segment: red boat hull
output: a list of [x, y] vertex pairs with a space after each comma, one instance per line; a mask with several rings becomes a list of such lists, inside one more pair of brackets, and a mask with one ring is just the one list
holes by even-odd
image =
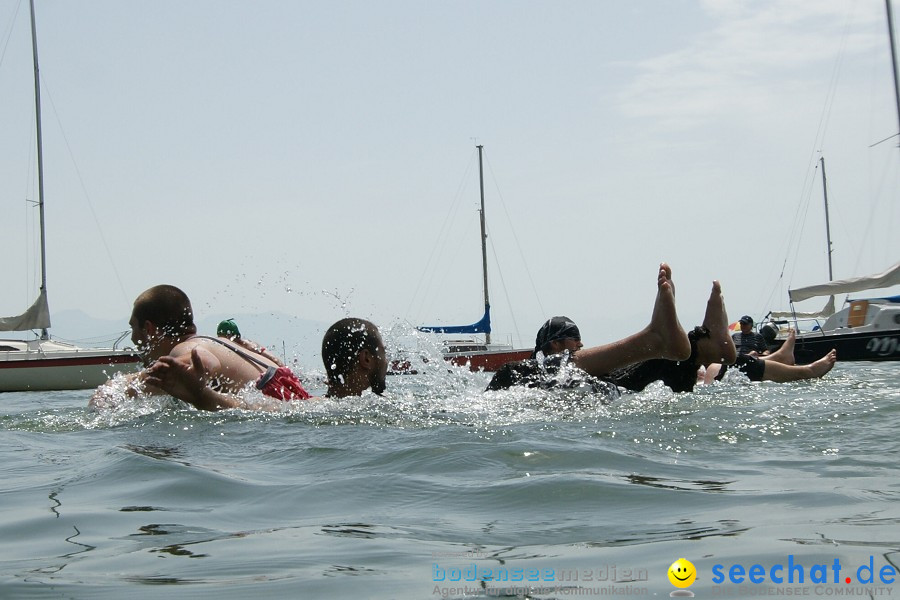
[[445, 360], [457, 366], [466, 366], [472, 371], [477, 371], [495, 372], [508, 362], [518, 361], [530, 358], [532, 350], [528, 349], [514, 350], [477, 352], [454, 354], [448, 354], [444, 356]]
[[[487, 351], [478, 352], [448, 353], [444, 354], [444, 360], [456, 366], [468, 367], [472, 372], [495, 372], [507, 363], [531, 358], [531, 349], [521, 349], [519, 350]], [[417, 374], [409, 360], [396, 360], [391, 362], [388, 374]], [[428, 362], [426, 358], [423, 362]]]

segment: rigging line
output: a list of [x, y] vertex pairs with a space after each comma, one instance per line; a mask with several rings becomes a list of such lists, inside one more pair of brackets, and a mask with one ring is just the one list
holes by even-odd
[[447, 254], [447, 249], [451, 242], [451, 233], [454, 229], [454, 225], [461, 211], [463, 192], [471, 164], [470, 160], [463, 176], [458, 185], [456, 192], [451, 202], [442, 227], [435, 239], [431, 255], [433, 259], [429, 257], [429, 264], [420, 279], [420, 284], [427, 277], [424, 290], [420, 299], [418, 312], [414, 312], [414, 319], [419, 320], [424, 307], [435, 302], [429, 299], [429, 295], [435, 288], [433, 284], [436, 277], [443, 272], [442, 262]]
[[[865, 230], [861, 239], [866, 240], [870, 240], [874, 238], [875, 220], [876, 213], [880, 212], [882, 203], [887, 199], [887, 194], [877, 193], [870, 190], [869, 197], [875, 197], [874, 205], [870, 207]], [[881, 172], [881, 178], [879, 183], [876, 187], [877, 191], [886, 189], [886, 181], [888, 177], [893, 170], [894, 161], [892, 153], [885, 154], [885, 165]], [[862, 259], [862, 249], [857, 251], [856, 258], [852, 272], [856, 273], [860, 272], [860, 267]], [[886, 223], [896, 223], [895, 219], [891, 218], [886, 221]], [[889, 248], [886, 243], [885, 249]]]
[[109, 261], [123, 297], [124, 302], [129, 303], [129, 297], [126, 292], [108, 244], [104, 234], [92, 202], [64, 129], [53, 99], [49, 86], [41, 75], [41, 80], [43, 84], [43, 88], [46, 92], [63, 140], [71, 160], [85, 199], [92, 216], [100, 238], [106, 252]]
[[[852, 10], [847, 13], [839, 46], [828, 85], [825, 99], [814, 139], [813, 149], [810, 154], [811, 161], [814, 166], [813, 170], [807, 169], [801, 193], [801, 202], [806, 202], [806, 208], [803, 216], [804, 222], [808, 213], [810, 200], [819, 164], [817, 154], [820, 156], [825, 145], [826, 134], [837, 92], [837, 83], [840, 78], [850, 32]], [[794, 243], [793, 234], [798, 225], [797, 219], [800, 211], [798, 205], [798, 210], [795, 214], [795, 220], [792, 226], [791, 243]], [[794, 259], [794, 268], [796, 268], [796, 255], [799, 251], [800, 240], [802, 239], [802, 228], [801, 233], [796, 240], [797, 246]]]
[[868, 148], [873, 148], [883, 143], [896, 137], [900, 136], [900, 133], [897, 133], [869, 145]]
[[[794, 218], [791, 227], [791, 231], [785, 252], [785, 256], [778, 279], [773, 285], [769, 294], [769, 299], [763, 307], [772, 306], [773, 298], [777, 290], [784, 292], [784, 286], [789, 284], [785, 279], [785, 271], [793, 253], [793, 264], [796, 265], [797, 257], [806, 222], [806, 216], [809, 211], [810, 202], [812, 191], [812, 184], [804, 183], [800, 199], [797, 205]], [[809, 170], [807, 170], [806, 181], [815, 181], [814, 177], [809, 177]], [[800, 231], [796, 238], [798, 243], [794, 244], [794, 238], [799, 226]], [[818, 168], [818, 162], [816, 161], [813, 168], [813, 174]], [[794, 277], [792, 271], [790, 278]]]
[[428, 280], [419, 303], [419, 313], [426, 302], [428, 292], [431, 288], [431, 284], [438, 270], [437, 268], [430, 269], [432, 262], [438, 262], [449, 239], [449, 234], [452, 224], [459, 212], [460, 200], [462, 196], [462, 191], [471, 169], [472, 162], [471, 157], [467, 163], [464, 174], [459, 183], [454, 197], [447, 211], [421, 275], [418, 279], [416, 287], [406, 311], [404, 319], [408, 318], [418, 297], [420, 288], [428, 275]]
[[[796, 238], [796, 244], [794, 247], [794, 252], [792, 265], [792, 269], [789, 276], [789, 281], [793, 281], [794, 274], [796, 270], [798, 257], [800, 252], [801, 244], [804, 234], [806, 225], [808, 221], [808, 216], [811, 204], [812, 192], [812, 187], [809, 187], [805, 200], [805, 204], [801, 205], [803, 211], [799, 223], [799, 232]], [[818, 170], [817, 166], [814, 170]]]
[[488, 158], [487, 161], [489, 170], [499, 199], [511, 231], [528, 278], [536, 301], [542, 315], [546, 314], [543, 308], [538, 291], [531, 273], [526, 259], [517, 235], [516, 230], [512, 222], [505, 200], [497, 182], [497, 179]]
[[500, 267], [499, 261], [495, 247], [493, 243], [493, 238], [488, 229], [488, 237], [493, 255], [496, 270], [500, 279], [501, 285], [507, 302], [508, 310], [520, 346], [521, 345], [522, 337], [519, 331], [517, 323], [510, 299], [508, 291], [502, 271]]
[[10, 40], [12, 36], [12, 32], [17, 17], [22, 4], [22, 0], [20, 0], [17, 4], [8, 28], [4, 37], [4, 40], [2, 52], [0, 52], [0, 68], [2, 66]]
[[[793, 251], [793, 267], [788, 281], [792, 281], [802, 238], [803, 230], [801, 223], [801, 210], [803, 210], [803, 222], [804, 226], [809, 209], [810, 200], [815, 179], [814, 175], [818, 168], [818, 160], [815, 155], [822, 153], [820, 149], [824, 146], [825, 134], [830, 117], [836, 94], [838, 80], [846, 51], [846, 47], [849, 37], [852, 11], [849, 11], [846, 18], [839, 48], [827, 89], [826, 97], [819, 120], [811, 153], [811, 164], [815, 165], [812, 170], [807, 168], [804, 177], [799, 200], [796, 207], [789, 235], [785, 244], [785, 256], [778, 279], [771, 289], [770, 296], [774, 295], [776, 288], [785, 283], [784, 276]], [[795, 235], [799, 225], [801, 233]]]

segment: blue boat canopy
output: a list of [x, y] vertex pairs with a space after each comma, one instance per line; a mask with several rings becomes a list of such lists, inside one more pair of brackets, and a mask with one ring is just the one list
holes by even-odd
[[435, 333], [454, 334], [472, 334], [483, 333], [487, 334], [491, 333], [490, 312], [490, 306], [486, 305], [483, 317], [476, 323], [470, 325], [456, 326], [423, 326], [417, 327], [418, 331]]

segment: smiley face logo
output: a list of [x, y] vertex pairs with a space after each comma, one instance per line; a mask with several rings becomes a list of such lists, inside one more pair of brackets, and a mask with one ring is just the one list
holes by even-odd
[[687, 588], [695, 581], [697, 573], [696, 569], [693, 564], [684, 558], [678, 558], [669, 568], [667, 573], [669, 579], [673, 586], [680, 588]]

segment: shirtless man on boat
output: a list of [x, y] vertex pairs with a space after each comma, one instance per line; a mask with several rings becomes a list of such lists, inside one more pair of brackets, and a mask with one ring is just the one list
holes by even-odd
[[[223, 398], [238, 395], [252, 382], [264, 395], [283, 400], [302, 399], [310, 397], [292, 372], [261, 354], [253, 352], [221, 338], [198, 335], [189, 298], [181, 289], [170, 285], [158, 285], [145, 291], [135, 300], [129, 324], [132, 330], [132, 340], [141, 354], [145, 364], [144, 369], [128, 378], [125, 394], [132, 397], [144, 394], [169, 394], [208, 410], [213, 410], [218, 407], [203, 404], [203, 398], [196, 396], [193, 389], [183, 386], [163, 387], [156, 371], [159, 364], [179, 364], [193, 368], [203, 373], [203, 385], [220, 392]], [[98, 388], [91, 399], [90, 406], [103, 407], [121, 391], [113, 380]]]

